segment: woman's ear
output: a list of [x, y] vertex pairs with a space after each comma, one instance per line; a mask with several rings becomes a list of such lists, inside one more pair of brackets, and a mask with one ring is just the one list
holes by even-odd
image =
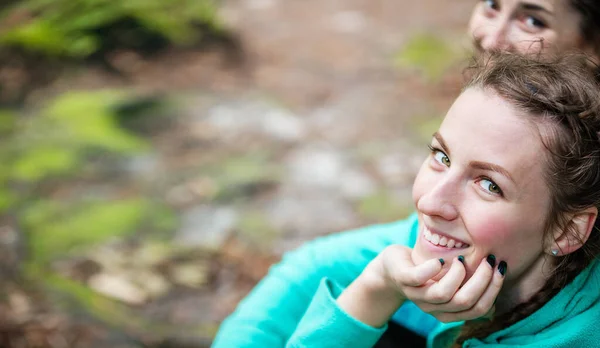
[[554, 235], [554, 241], [550, 246], [550, 250], [547, 250], [548, 254], [555, 256], [566, 255], [576, 251], [586, 243], [594, 226], [596, 219], [598, 216], [598, 209], [595, 207], [591, 207], [577, 213], [571, 215], [571, 217], [567, 224], [565, 229], [557, 230]]

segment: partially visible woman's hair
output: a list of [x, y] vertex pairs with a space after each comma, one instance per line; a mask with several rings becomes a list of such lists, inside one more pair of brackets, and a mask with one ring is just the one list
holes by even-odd
[[[571, 55], [554, 58], [545, 57], [541, 59], [504, 53], [493, 53], [480, 58], [467, 71], [471, 77], [465, 88], [479, 88], [492, 91], [511, 104], [540, 131], [540, 136], [547, 150], [540, 158], [545, 162], [545, 180], [551, 193], [551, 202], [546, 221], [546, 233], [550, 233], [551, 229], [561, 228], [564, 233], [571, 233], [573, 239], [577, 237], [565, 217], [566, 213], [573, 213], [593, 206], [600, 207], [600, 84], [590, 71], [589, 60], [581, 55]], [[600, 254], [600, 219], [597, 219], [588, 241], [575, 252], [554, 258], [554, 270], [541, 290], [527, 302], [519, 305], [514, 309], [489, 321], [473, 321], [465, 324], [454, 346], [459, 348], [468, 338], [483, 338], [524, 318], [536, 311], [570, 282]], [[595, 0], [585, 1], [575, 1], [577, 3], [595, 3]]]
[[594, 50], [595, 53], [600, 56], [600, 1], [596, 0], [568, 0], [571, 7], [572, 7], [580, 14], [581, 18], [580, 28], [581, 34], [586, 43], [590, 44]]

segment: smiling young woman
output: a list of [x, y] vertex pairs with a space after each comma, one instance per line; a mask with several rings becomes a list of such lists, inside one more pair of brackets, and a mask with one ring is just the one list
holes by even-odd
[[474, 75], [448, 112], [430, 144], [430, 154], [425, 160], [414, 182], [413, 195], [416, 213], [405, 221], [371, 227], [319, 239], [286, 256], [242, 303], [220, 329], [214, 347], [372, 347], [385, 331], [390, 320], [416, 333], [428, 337], [430, 347], [471, 347], [493, 345], [532, 347], [581, 347], [600, 340], [594, 321], [600, 316], [600, 295], [597, 290], [600, 279], [598, 212], [600, 204], [600, 103], [600, 86], [588, 69], [589, 62], [580, 57], [538, 60], [510, 54], [496, 54], [474, 68]]

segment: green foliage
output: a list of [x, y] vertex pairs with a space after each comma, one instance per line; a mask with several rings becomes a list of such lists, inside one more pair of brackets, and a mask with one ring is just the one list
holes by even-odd
[[129, 0], [125, 1], [103, 0], [23, 0], [12, 6], [0, 16], [0, 21], [16, 13], [27, 13], [30, 17], [0, 34], [0, 43], [7, 46], [23, 48], [28, 51], [41, 53], [49, 56], [62, 57], [85, 58], [101, 50], [106, 43], [101, 31], [128, 20], [134, 22], [137, 29], [164, 39], [176, 45], [188, 45], [198, 40], [200, 33], [197, 29], [196, 24], [206, 25], [217, 32], [218, 24], [215, 19], [216, 8], [213, 0]]
[[92, 150], [128, 154], [139, 152], [147, 148], [145, 142], [120, 128], [113, 115], [112, 107], [126, 96], [120, 93], [103, 91], [104, 92], [82, 92], [65, 94], [51, 103], [44, 112], [37, 116], [23, 121], [17, 132], [5, 141], [6, 149], [0, 156], [2, 169], [8, 180], [34, 182], [52, 176], [72, 174], [82, 163], [87, 153]]
[[91, 246], [115, 237], [121, 237], [129, 235], [136, 231], [137, 227], [150, 212], [148, 203], [137, 199], [107, 202], [92, 202], [74, 205], [66, 204], [53, 201], [40, 201], [32, 205], [23, 216], [23, 220], [30, 242], [31, 261], [35, 263], [44, 263], [74, 250]]
[[429, 34], [421, 34], [412, 37], [400, 51], [396, 55], [394, 60], [396, 65], [401, 68], [406, 68], [417, 69], [427, 78], [432, 81], [435, 81], [451, 66], [462, 59], [464, 54], [456, 46], [437, 36]]
[[1, 110], [0, 108], [0, 135], [5, 135], [11, 133], [16, 127], [17, 119], [17, 115], [14, 113], [10, 111], [6, 110]]

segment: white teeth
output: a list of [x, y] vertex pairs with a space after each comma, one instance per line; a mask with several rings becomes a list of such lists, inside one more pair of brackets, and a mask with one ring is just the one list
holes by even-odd
[[432, 233], [428, 228], [424, 228], [423, 237], [430, 242], [435, 245], [444, 246], [448, 248], [460, 248], [468, 245], [466, 244], [447, 237]]

